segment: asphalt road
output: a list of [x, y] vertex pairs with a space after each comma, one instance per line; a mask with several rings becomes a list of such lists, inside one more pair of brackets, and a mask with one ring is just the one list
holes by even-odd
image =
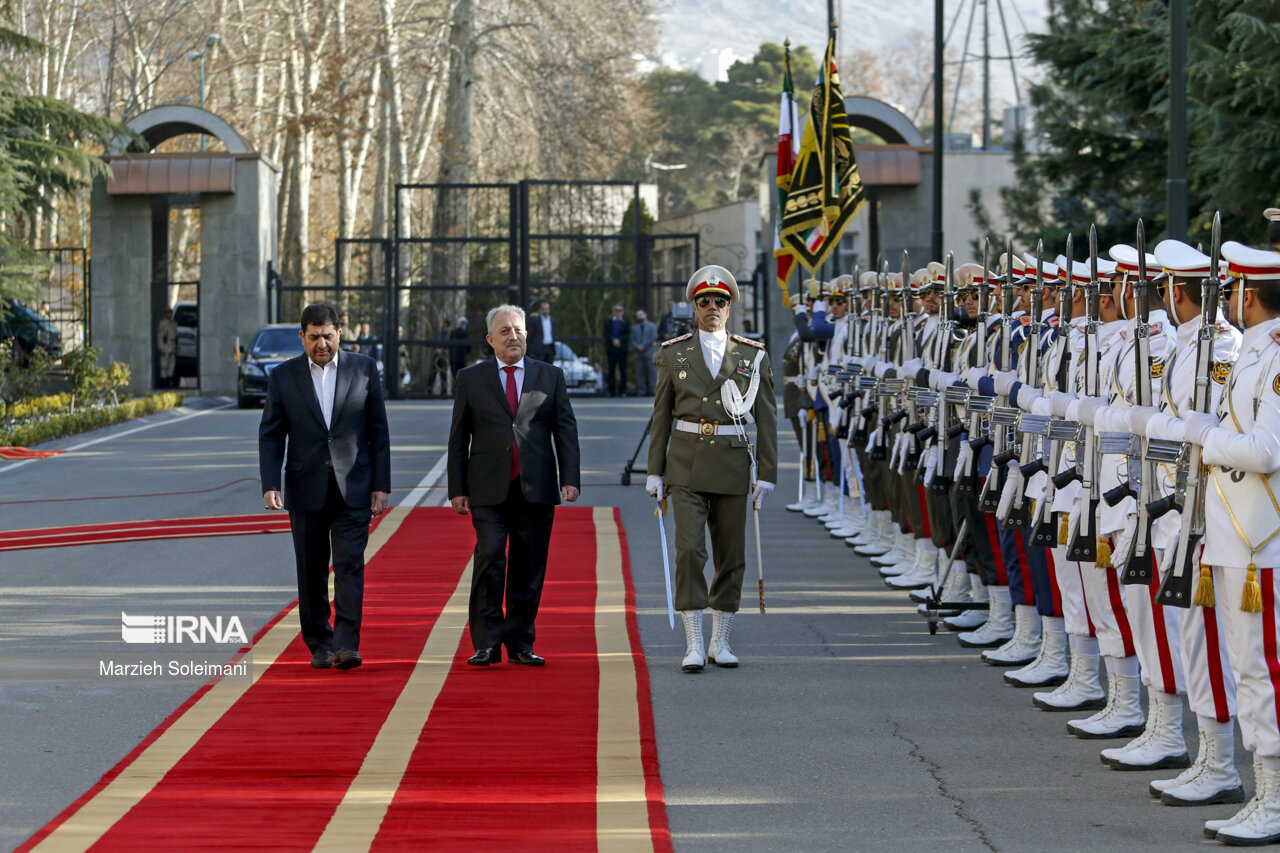
[[[686, 676], [679, 671], [684, 635], [668, 629], [656, 522], [639, 473], [626, 488], [619, 475], [645, 429], [647, 400], [574, 400], [582, 432], [584, 504], [621, 506], [637, 588], [640, 628], [650, 673], [661, 771], [677, 851], [1131, 850], [1134, 846], [1202, 847], [1201, 820], [1228, 815], [1232, 807], [1177, 809], [1160, 806], [1145, 793], [1153, 774], [1112, 772], [1098, 761], [1097, 751], [1113, 743], [1080, 741], [1066, 734], [1066, 716], [1034, 710], [1028, 691], [1015, 690], [944, 631], [934, 638], [901, 593], [889, 593], [870, 566], [814, 523], [782, 508], [794, 496], [798, 469], [789, 431], [784, 431], [782, 483], [761, 516], [768, 614], [754, 609], [752, 572], [733, 640], [742, 667]], [[119, 637], [120, 611], [218, 613], [233, 605], [250, 636], [296, 596], [289, 539], [278, 535], [101, 545], [0, 554], [0, 719], [0, 850], [16, 846], [84, 791], [188, 696], [191, 687], [110, 685], [95, 681], [15, 683], [13, 664], [76, 659]], [[197, 400], [190, 408], [50, 445], [75, 448], [97, 438], [117, 436], [63, 456], [22, 465], [0, 463], [0, 530], [110, 521], [250, 513], [261, 510], [256, 460], [257, 412], [215, 407], [227, 401]], [[419, 483], [446, 451], [448, 403], [398, 402], [389, 405], [393, 440], [393, 502]]]

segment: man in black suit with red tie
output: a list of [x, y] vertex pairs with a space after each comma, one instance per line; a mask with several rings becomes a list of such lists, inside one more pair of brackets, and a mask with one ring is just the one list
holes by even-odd
[[[386, 511], [390, 488], [390, 442], [381, 384], [375, 361], [364, 355], [339, 350], [342, 331], [334, 308], [317, 303], [304, 308], [300, 321], [304, 354], [279, 364], [269, 375], [259, 435], [260, 472], [265, 508], [289, 510], [296, 560], [302, 637], [312, 652], [312, 668], [351, 669], [361, 664], [359, 645], [362, 610], [364, 558], [371, 517]], [[335, 589], [333, 626], [329, 621], [328, 577], [331, 554]], [[281, 465], [285, 468], [281, 495]]]
[[546, 661], [533, 652], [536, 619], [545, 573], [555, 504], [576, 501], [580, 492], [580, 460], [576, 420], [569, 402], [563, 371], [553, 365], [526, 357], [525, 314], [519, 307], [503, 305], [489, 311], [487, 340], [497, 357], [459, 371], [455, 379], [453, 416], [448, 448], [448, 494], [456, 513], [471, 514], [477, 537], [469, 609], [469, 626], [475, 652], [467, 664], [481, 667], [500, 662], [504, 644], [512, 661], [527, 666], [542, 666]]

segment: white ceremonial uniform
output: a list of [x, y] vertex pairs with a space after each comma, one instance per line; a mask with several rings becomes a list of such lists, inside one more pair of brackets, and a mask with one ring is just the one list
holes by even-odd
[[[1280, 511], [1276, 500], [1280, 494], [1280, 318], [1244, 330], [1240, 356], [1230, 374], [1218, 411], [1221, 426], [1206, 437], [1202, 460], [1209, 468], [1206, 501], [1206, 545], [1201, 559], [1212, 565], [1218, 610], [1224, 623], [1231, 666], [1236, 679], [1238, 716], [1245, 747], [1261, 758], [1280, 758], [1280, 729], [1277, 718], [1277, 696], [1280, 691], [1280, 663], [1277, 659], [1280, 583]], [[1254, 564], [1263, 602], [1261, 612], [1243, 612], [1241, 596]]]
[[[1129, 584], [1123, 587], [1127, 615], [1144, 684], [1167, 694], [1185, 693], [1185, 678], [1180, 655], [1178, 616], [1182, 609], [1154, 604], [1159, 582], [1158, 576], [1152, 585]], [[1098, 432], [1115, 431], [1128, 432], [1127, 409], [1136, 403], [1134, 322], [1130, 320], [1122, 331], [1123, 345], [1117, 348], [1110, 384], [1109, 407], [1098, 411], [1095, 426]], [[1137, 501], [1130, 496], [1113, 507], [1100, 504], [1099, 532], [1104, 536], [1111, 535], [1113, 542], [1113, 563], [1118, 576], [1128, 559], [1137, 522]], [[1161, 398], [1165, 369], [1177, 346], [1176, 333], [1164, 310], [1153, 310], [1149, 314], [1149, 347], [1152, 402]], [[1104, 457], [1103, 491], [1119, 484], [1125, 467], [1124, 456]], [[1160, 470], [1160, 480], [1164, 480], [1169, 472]]]
[[[1181, 659], [1189, 708], [1199, 717], [1212, 718], [1221, 723], [1228, 723], [1236, 714], [1235, 682], [1229, 664], [1221, 608], [1193, 606], [1186, 608], [1167, 608], [1176, 611]], [[1191, 410], [1196, 372], [1197, 341], [1202, 322], [1198, 314], [1176, 328], [1177, 345], [1165, 368], [1162, 392], [1158, 400], [1161, 411], [1178, 418]], [[1217, 411], [1230, 368], [1237, 358], [1241, 340], [1240, 332], [1223, 320], [1218, 320], [1214, 344], [1212, 380], [1210, 387], [1211, 411]], [[1175, 508], [1154, 522], [1151, 539], [1162, 578], [1174, 558], [1184, 517]], [[1148, 432], [1151, 438], [1176, 438], [1157, 429]], [[1162, 495], [1172, 492], [1172, 483], [1162, 477]], [[1192, 565], [1199, 565], [1202, 557], [1198, 554]]]

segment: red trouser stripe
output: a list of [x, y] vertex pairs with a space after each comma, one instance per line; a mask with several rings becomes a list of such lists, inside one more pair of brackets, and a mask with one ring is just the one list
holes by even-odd
[[923, 531], [919, 538], [931, 538], [929, 513], [923, 485], [917, 483], [917, 492], [921, 514]]
[[1018, 566], [1023, 580], [1024, 599], [1023, 604], [1030, 605], [1035, 605], [1034, 589], [1032, 583], [1023, 537], [1015, 532], [1015, 537]]
[[1125, 656], [1129, 657], [1135, 655], [1132, 630], [1127, 617], [1116, 569], [1114, 567], [1105, 569], [1110, 601], [1119, 631], [1122, 637]]
[[1273, 707], [1277, 708], [1277, 727], [1280, 728], [1280, 661], [1277, 656], [1276, 620], [1273, 569], [1259, 569], [1259, 582], [1261, 587], [1264, 653], [1273, 692]]
[[1051, 548], [1044, 548], [1048, 575], [1052, 592], [1053, 604], [1053, 617], [1062, 617], [1063, 613], [1061, 592], [1056, 577], [1056, 565]]
[[1157, 597], [1159, 585], [1159, 565], [1155, 559], [1154, 549], [1150, 549], [1152, 568], [1156, 582], [1148, 587], [1152, 605], [1152, 615], [1157, 646], [1163, 692], [1170, 694], [1177, 694], [1177, 686], [1164, 612], [1164, 606], [1157, 603]]
[[984, 517], [988, 536], [990, 541], [995, 563], [998, 586], [1008, 586], [1008, 580], [1007, 571], [994, 515], [990, 513], [984, 513]]
[[1214, 699], [1215, 718], [1220, 724], [1231, 721], [1231, 715], [1227, 704], [1218, 627], [1215, 608], [1201, 608], [1205, 635], [1207, 660], [1212, 691]]
[[[1082, 596], [1088, 628], [1088, 637], [1096, 637], [1096, 629], [1089, 611], [1088, 596]], [[1081, 586], [1083, 589], [1083, 574], [1084, 570], [1080, 562], [1075, 562], [1075, 569], [1080, 576]]]

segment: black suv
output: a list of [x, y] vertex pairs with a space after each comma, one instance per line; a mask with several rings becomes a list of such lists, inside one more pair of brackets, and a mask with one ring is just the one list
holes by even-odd
[[21, 351], [18, 357], [25, 362], [27, 356], [37, 348], [45, 349], [55, 361], [62, 357], [62, 337], [60, 332], [50, 321], [16, 300], [10, 298], [5, 305], [7, 309], [0, 318], [0, 340], [14, 339]]
[[262, 327], [256, 333], [248, 349], [241, 353], [238, 372], [237, 400], [239, 408], [246, 408], [265, 399], [267, 388], [267, 374], [282, 362], [303, 353], [304, 349], [297, 324], [280, 324]]

